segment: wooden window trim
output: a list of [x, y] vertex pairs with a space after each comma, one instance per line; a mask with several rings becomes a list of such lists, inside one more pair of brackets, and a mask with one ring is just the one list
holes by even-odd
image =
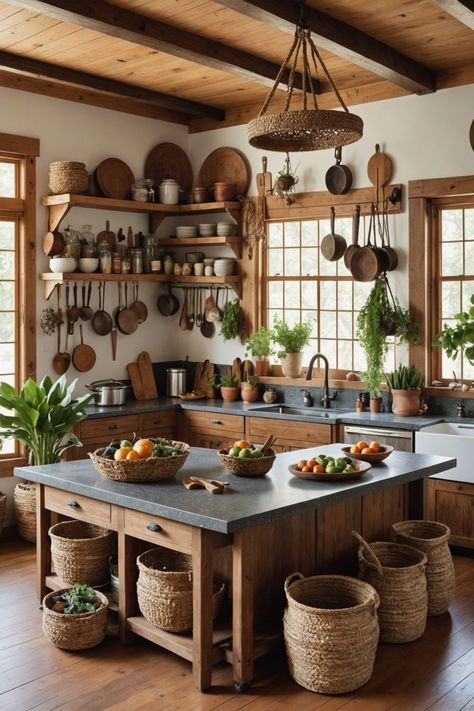
[[[432, 233], [433, 207], [439, 204], [441, 199], [444, 204], [461, 204], [463, 196], [474, 196], [474, 175], [411, 181], [408, 185], [409, 219], [409, 248], [408, 252], [409, 274], [409, 306], [420, 327], [420, 343], [409, 348], [409, 361], [425, 373], [427, 384], [433, 381], [433, 358], [431, 340], [434, 326], [432, 305], [436, 296], [433, 282], [435, 254], [429, 237]], [[425, 389], [428, 394], [453, 397], [452, 392], [438, 388], [429, 388]], [[463, 392], [463, 397], [468, 394]]]

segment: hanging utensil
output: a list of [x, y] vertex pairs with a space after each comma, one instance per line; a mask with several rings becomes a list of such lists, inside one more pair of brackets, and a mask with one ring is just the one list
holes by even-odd
[[328, 261], [337, 261], [343, 256], [347, 246], [346, 241], [344, 237], [335, 233], [335, 211], [334, 207], [331, 207], [330, 222], [330, 226], [331, 232], [324, 237], [320, 246], [321, 252]]
[[348, 246], [344, 254], [344, 261], [346, 268], [350, 269], [351, 261], [354, 254], [359, 248], [358, 239], [360, 219], [360, 205], [356, 205], [355, 210], [353, 215], [352, 228], [352, 244]]
[[142, 323], [147, 320], [148, 314], [148, 310], [146, 304], [138, 298], [139, 294], [139, 283], [135, 282], [133, 286], [134, 290], [134, 302], [130, 305], [130, 309], [136, 314], [138, 324]]
[[168, 284], [168, 293], [164, 294], [160, 294], [157, 299], [157, 306], [160, 313], [165, 316], [170, 316], [174, 315], [177, 311], [179, 307], [179, 302], [172, 292], [171, 284]]
[[198, 288], [197, 295], [197, 306], [195, 319], [195, 323], [196, 327], [200, 329], [202, 324], [202, 292], [200, 288]]
[[112, 357], [112, 361], [116, 361], [117, 349], [117, 335], [118, 335], [116, 327], [113, 327], [111, 334]]
[[113, 321], [111, 316], [105, 309], [105, 290], [106, 284], [105, 283], [99, 283], [99, 309], [95, 313], [92, 319], [92, 325], [93, 329], [98, 335], [103, 336], [107, 335], [112, 331], [113, 325]]
[[188, 291], [190, 291], [186, 288], [184, 289], [183, 304], [181, 314], [179, 322], [179, 326], [181, 330], [188, 330], [188, 313], [187, 309]]
[[118, 321], [118, 315], [123, 308], [122, 299], [122, 284], [119, 280], [117, 287], [118, 287], [118, 304], [115, 308], [113, 313], [113, 317], [114, 321], [116, 327], [119, 328]]
[[93, 368], [96, 361], [96, 353], [92, 347], [84, 343], [83, 338], [83, 325], [80, 323], [80, 333], [81, 341], [80, 345], [76, 346], [73, 352], [72, 361], [75, 368], [80, 372], [86, 372]]
[[135, 314], [128, 306], [128, 285], [125, 281], [125, 304], [124, 308], [120, 311], [117, 317], [117, 326], [122, 333], [126, 335], [130, 335], [134, 333], [137, 329], [138, 325], [137, 319]]
[[212, 322], [219, 321], [220, 317], [220, 313], [216, 306], [216, 303], [211, 286], [211, 292], [208, 310], [207, 313], [207, 320]]
[[326, 187], [330, 193], [335, 195], [346, 194], [351, 189], [353, 177], [349, 168], [341, 163], [342, 159], [342, 149], [340, 146], [335, 148], [335, 154], [336, 164], [328, 169], [325, 178]]
[[[79, 319], [80, 311], [77, 305], [77, 283], [75, 283], [73, 288], [74, 300], [74, 304], [67, 307], [67, 317], [70, 324], [72, 324], [72, 329], [69, 333], [73, 333], [74, 327], [75, 322]], [[66, 299], [67, 305], [69, 302], [69, 286], [67, 283], [66, 290]]]
[[376, 189], [376, 202], [378, 205], [380, 190], [383, 194], [383, 186], [389, 182], [392, 176], [392, 162], [389, 156], [380, 151], [380, 145], [376, 143], [375, 152], [368, 161], [367, 172], [368, 177], [372, 184]]
[[206, 306], [208, 302], [209, 297], [207, 298], [204, 304], [202, 319], [202, 322], [200, 330], [202, 335], [207, 338], [213, 337], [215, 333], [215, 326], [213, 322], [207, 320], [206, 311]]
[[188, 319], [188, 330], [193, 330], [195, 322], [196, 302], [196, 290], [192, 288], [191, 292], [190, 313]]
[[93, 315], [93, 310], [90, 306], [91, 297], [92, 293], [92, 282], [89, 282], [87, 293], [87, 298], [84, 306], [84, 295], [85, 283], [83, 286], [83, 305], [81, 308], [81, 313], [80, 315], [82, 320], [87, 321], [91, 319]]
[[384, 202], [384, 208], [382, 216], [382, 231], [381, 233], [382, 249], [387, 256], [387, 261], [388, 265], [386, 271], [392, 271], [396, 269], [398, 265], [398, 255], [395, 249], [391, 247], [390, 242], [388, 215], [388, 198]]
[[56, 323], [57, 329], [57, 352], [53, 360], [53, 368], [58, 375], [64, 374], [67, 370], [70, 364], [70, 355], [66, 352], [61, 352], [61, 326], [63, 322], [63, 318], [60, 303], [60, 286], [58, 283], [57, 292], [58, 305], [57, 314], [57, 319]]
[[367, 282], [375, 280], [380, 273], [380, 266], [378, 258], [371, 241], [371, 235], [375, 233], [375, 207], [372, 203], [372, 207], [367, 236], [366, 244], [355, 251], [352, 257], [350, 265], [350, 270], [353, 276], [356, 281]]

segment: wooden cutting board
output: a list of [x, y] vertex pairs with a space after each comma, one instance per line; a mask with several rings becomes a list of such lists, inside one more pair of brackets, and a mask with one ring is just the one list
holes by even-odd
[[137, 363], [128, 363], [127, 368], [128, 374], [130, 378], [134, 395], [137, 400], [146, 400], [143, 384], [141, 380], [140, 374]]
[[144, 399], [156, 399], [158, 396], [153, 370], [151, 358], [148, 352], [144, 351], [139, 354], [137, 360], [138, 368], [144, 392]]
[[241, 359], [239, 358], [235, 358], [232, 364], [231, 373], [235, 378], [236, 382], [236, 386], [240, 388], [242, 379], [242, 366]]
[[242, 362], [242, 378], [244, 382], [248, 382], [248, 377], [254, 375], [254, 370], [255, 370], [253, 362], [247, 359]]
[[132, 187], [135, 182], [134, 176], [129, 166], [122, 160], [115, 158], [110, 158], [101, 162], [96, 169], [96, 178], [101, 191], [106, 197], [124, 200], [129, 199]]
[[112, 252], [114, 251], [116, 246], [116, 236], [114, 232], [110, 230], [110, 222], [108, 219], [106, 222], [106, 230], [101, 231], [97, 234], [96, 239], [97, 245], [102, 241], [107, 241]]
[[[214, 364], [209, 362], [209, 360], [206, 360], [202, 363], [198, 363], [196, 367], [193, 388], [194, 391], [206, 394], [211, 392], [209, 381], [215, 372], [215, 368]], [[211, 393], [209, 396], [212, 397]]]
[[263, 155], [262, 160], [262, 168], [263, 172], [256, 175], [257, 191], [259, 196], [263, 196], [268, 195], [272, 193], [272, 174], [267, 171], [267, 157]]
[[380, 151], [380, 147], [377, 143], [375, 147], [375, 153], [369, 158], [367, 169], [367, 174], [372, 184], [377, 189], [377, 203], [378, 201], [380, 191], [391, 179], [393, 167], [390, 157], [384, 153]]

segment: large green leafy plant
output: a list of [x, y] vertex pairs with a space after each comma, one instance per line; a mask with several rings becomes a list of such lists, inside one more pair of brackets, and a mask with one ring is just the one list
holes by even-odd
[[388, 384], [391, 390], [417, 390], [423, 387], [424, 383], [424, 374], [413, 365], [409, 367], [400, 364], [396, 370], [386, 375], [387, 384]]
[[282, 348], [278, 354], [279, 358], [284, 358], [287, 353], [300, 353], [309, 342], [312, 327], [310, 322], [296, 323], [292, 328], [275, 314], [272, 335], [272, 340]]
[[455, 326], [450, 326], [446, 324], [441, 332], [436, 335], [432, 344], [442, 348], [450, 359], [455, 359], [459, 351], [463, 349], [463, 354], [471, 365], [474, 365], [474, 293], [470, 298], [470, 307], [468, 311], [458, 313], [453, 316], [457, 322]]
[[254, 357], [267, 358], [274, 354], [271, 346], [272, 332], [263, 326], [261, 326], [258, 330], [251, 334], [247, 339], [245, 345], [246, 349], [245, 356], [247, 358], [249, 354]]
[[6, 382], [0, 382], [0, 407], [13, 413], [9, 414], [0, 413], [0, 449], [3, 440], [14, 438], [29, 449], [29, 460], [31, 464], [39, 465], [59, 462], [64, 451], [73, 446], [81, 446], [81, 442], [71, 431], [74, 426], [86, 417], [85, 408], [94, 395], [88, 394], [76, 399], [72, 397], [77, 380], [68, 385], [64, 375], [54, 382], [46, 375], [39, 384], [31, 378], [27, 380], [20, 392]]

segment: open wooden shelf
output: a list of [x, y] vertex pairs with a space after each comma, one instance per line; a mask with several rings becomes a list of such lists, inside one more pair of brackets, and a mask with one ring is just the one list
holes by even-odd
[[234, 252], [237, 258], [240, 260], [242, 248], [242, 238], [239, 236], [228, 236], [224, 237], [218, 236], [214, 236], [210, 237], [176, 238], [159, 238], [159, 247], [184, 247], [215, 246], [224, 245], [230, 247]]

